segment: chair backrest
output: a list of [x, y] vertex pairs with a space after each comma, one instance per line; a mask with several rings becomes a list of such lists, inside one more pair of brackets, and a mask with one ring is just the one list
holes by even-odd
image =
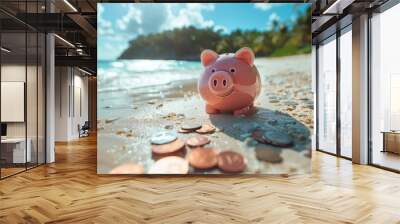
[[85, 121], [84, 126], [83, 124], [82, 129], [89, 129], [90, 127], [90, 125], [89, 121]]

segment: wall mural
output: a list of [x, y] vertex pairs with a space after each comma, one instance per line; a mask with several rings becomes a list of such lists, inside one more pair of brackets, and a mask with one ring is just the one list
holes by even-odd
[[310, 4], [239, 3], [100, 3], [98, 9], [98, 174], [285, 174], [310, 172], [311, 140], [313, 125], [313, 98], [311, 80], [311, 12]]

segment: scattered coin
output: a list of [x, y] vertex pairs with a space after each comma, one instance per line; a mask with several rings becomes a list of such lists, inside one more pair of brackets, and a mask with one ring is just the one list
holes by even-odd
[[153, 153], [158, 154], [165, 154], [172, 153], [178, 151], [184, 147], [185, 143], [181, 139], [177, 139], [174, 141], [166, 144], [158, 145], [153, 144], [151, 147]]
[[196, 135], [196, 136], [189, 138], [186, 142], [187, 145], [193, 147], [198, 147], [203, 146], [209, 143], [210, 141], [208, 137], [201, 135]]
[[186, 116], [183, 114], [177, 114], [173, 112], [169, 113], [166, 115], [161, 117], [168, 120], [173, 120], [182, 119]]
[[281, 147], [286, 147], [291, 146], [293, 142], [292, 141], [288, 134], [273, 129], [267, 130], [256, 129], [252, 134], [253, 138], [259, 142], [265, 144], [269, 144]]
[[144, 169], [142, 165], [141, 164], [127, 163], [116, 167], [109, 172], [111, 174], [142, 174], [144, 173]]
[[154, 144], [160, 145], [169, 143], [177, 139], [177, 134], [174, 132], [161, 132], [154, 134], [151, 138], [151, 143]]
[[148, 173], [151, 174], [187, 174], [189, 170], [189, 166], [188, 161], [180, 157], [174, 156], [168, 156], [170, 157], [165, 157], [159, 160], [153, 164]]
[[170, 153], [166, 153], [162, 154], [153, 153], [151, 154], [151, 158], [155, 161], [156, 161], [163, 158], [171, 156], [175, 156], [185, 158], [186, 152], [187, 151], [185, 147], [181, 148], [183, 149]]
[[246, 163], [242, 155], [236, 152], [232, 151], [225, 151], [218, 154], [218, 167], [222, 170], [229, 173], [239, 173], [245, 170], [246, 168]]
[[218, 162], [218, 160], [217, 155], [218, 155], [214, 149], [202, 148], [197, 148], [193, 150], [192, 151], [188, 158], [190, 165], [198, 169], [208, 169], [216, 166]]
[[193, 131], [198, 129], [201, 128], [202, 125], [196, 122], [192, 121], [188, 121], [184, 122], [181, 126], [181, 129], [186, 130], [193, 130]]
[[194, 131], [181, 129], [177, 131], [180, 133], [187, 134], [187, 133], [191, 133]]
[[255, 148], [256, 156], [257, 159], [260, 160], [271, 163], [280, 163], [284, 160], [283, 159], [281, 156], [281, 151], [280, 149], [273, 146], [263, 145]]
[[209, 124], [203, 124], [200, 129], [197, 129], [196, 132], [200, 134], [209, 134], [214, 133], [216, 129], [213, 125]]

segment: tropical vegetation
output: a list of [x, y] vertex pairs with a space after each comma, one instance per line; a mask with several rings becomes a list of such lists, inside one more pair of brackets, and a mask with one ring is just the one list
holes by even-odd
[[219, 53], [234, 52], [242, 47], [246, 46], [252, 48], [256, 55], [260, 57], [271, 57], [310, 53], [311, 49], [311, 10], [307, 10], [305, 13], [298, 16], [291, 26], [289, 26], [276, 20], [272, 21], [272, 27], [268, 31], [248, 30], [236, 30], [226, 35], [222, 30], [216, 30], [212, 27], [204, 28], [196, 28], [192, 26], [186, 27], [145, 35], [140, 35], [129, 42], [129, 47], [121, 54], [120, 59], [160, 59], [183, 60], [199, 60], [199, 54], [204, 49], [212, 49]]

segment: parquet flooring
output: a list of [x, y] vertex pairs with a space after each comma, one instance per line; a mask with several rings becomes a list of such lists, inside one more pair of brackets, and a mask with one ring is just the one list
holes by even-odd
[[312, 162], [313, 173], [309, 175], [295, 175], [287, 177], [276, 176], [206, 177], [143, 177], [121, 176], [97, 176], [96, 171], [96, 140], [94, 136], [67, 144], [56, 144], [56, 163], [40, 167], [4, 180], [0, 181], [0, 223], [152, 223], [221, 223], [340, 223], [400, 223], [400, 175], [368, 166], [352, 165], [352, 162], [314, 151]]

